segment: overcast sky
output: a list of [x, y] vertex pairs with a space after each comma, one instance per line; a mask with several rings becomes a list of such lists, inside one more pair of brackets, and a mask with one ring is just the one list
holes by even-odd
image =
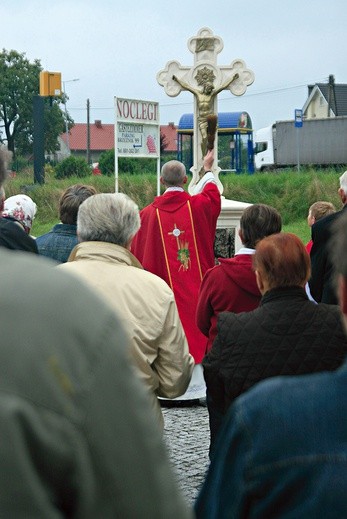
[[310, 3], [303, 0], [250, 0], [242, 2], [233, 0], [154, 0], [147, 2], [140, 0], [12, 0], [1, 4], [1, 48], [23, 52], [29, 60], [40, 59], [44, 70], [61, 72], [69, 99], [67, 107], [75, 122], [86, 122], [86, 104], [89, 97], [91, 109], [91, 120], [100, 119], [106, 123], [114, 123], [114, 96], [159, 101], [161, 124], [178, 123], [182, 114], [193, 111], [193, 95], [183, 91], [178, 97], [168, 97], [156, 80], [156, 75], [171, 60], [176, 60], [187, 67], [193, 64], [193, 54], [188, 50], [187, 41], [203, 27], [208, 27], [224, 41], [224, 48], [218, 56], [218, 65], [227, 65], [237, 58], [242, 58], [255, 75], [255, 80], [243, 97], [235, 97], [227, 90], [218, 95], [218, 110], [223, 112], [248, 111], [256, 130], [277, 120], [293, 118], [295, 108], [302, 108], [307, 96], [307, 84], [327, 81], [329, 74], [334, 74], [336, 83], [347, 83], [346, 33], [347, 0], [316, 0]]

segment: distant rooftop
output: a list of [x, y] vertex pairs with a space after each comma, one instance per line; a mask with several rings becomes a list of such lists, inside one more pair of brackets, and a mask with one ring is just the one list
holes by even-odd
[[[90, 151], [102, 151], [114, 148], [114, 124], [105, 124], [100, 120], [96, 120], [90, 124]], [[71, 129], [69, 133], [69, 145], [71, 151], [82, 151], [86, 150], [87, 144], [87, 123], [76, 123]], [[167, 125], [161, 125], [160, 130], [164, 137], [167, 143], [166, 152], [177, 152], [177, 132], [174, 123], [170, 123]], [[65, 132], [61, 136], [62, 140], [66, 143], [67, 141]]]

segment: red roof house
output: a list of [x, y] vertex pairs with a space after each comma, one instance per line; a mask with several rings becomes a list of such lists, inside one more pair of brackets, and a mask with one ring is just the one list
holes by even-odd
[[177, 153], [177, 129], [173, 122], [171, 122], [167, 125], [161, 125], [160, 127], [160, 131], [166, 145], [164, 150], [164, 154], [167, 153]]
[[[95, 120], [90, 126], [90, 161], [94, 163], [98, 161], [100, 154], [104, 151], [114, 148], [114, 124], [105, 124], [100, 120]], [[66, 133], [61, 134], [60, 139], [61, 147], [60, 158], [63, 158], [69, 154], [69, 149], [72, 155], [87, 157], [87, 123], [76, 123], [70, 130], [68, 140]], [[165, 147], [163, 154], [173, 153], [177, 153], [177, 133], [174, 123], [170, 123], [167, 125], [161, 125], [160, 128]]]

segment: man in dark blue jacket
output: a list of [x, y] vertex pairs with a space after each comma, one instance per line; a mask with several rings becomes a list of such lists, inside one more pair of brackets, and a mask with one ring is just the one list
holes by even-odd
[[84, 200], [96, 193], [95, 187], [81, 184], [77, 184], [67, 188], [63, 193], [59, 202], [59, 216], [61, 223], [56, 224], [49, 232], [37, 238], [36, 242], [39, 254], [52, 259], [60, 263], [66, 263], [72, 250], [78, 244], [77, 231], [77, 216], [79, 207]]

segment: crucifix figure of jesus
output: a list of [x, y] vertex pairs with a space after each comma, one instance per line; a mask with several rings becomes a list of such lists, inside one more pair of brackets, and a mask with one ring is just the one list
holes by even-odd
[[234, 75], [218, 88], [214, 88], [213, 84], [209, 83], [204, 84], [201, 90], [196, 89], [174, 75], [172, 79], [178, 82], [182, 88], [193, 93], [196, 97], [199, 111], [198, 120], [199, 129], [201, 134], [201, 149], [203, 158], [206, 154], [207, 150], [207, 138], [208, 116], [214, 113], [214, 99], [217, 94], [228, 87], [234, 80], [238, 78], [238, 73], [235, 73]]
[[[234, 60], [229, 66], [217, 66], [217, 55], [223, 48], [223, 43], [220, 37], [214, 35], [209, 28], [201, 28], [197, 35], [188, 40], [188, 48], [194, 55], [194, 67], [181, 66], [178, 61], [171, 61], [167, 63], [166, 67], [157, 74], [157, 82], [164, 87], [166, 94], [173, 97], [178, 95], [182, 90], [186, 90], [194, 94], [194, 118], [193, 151], [194, 163], [191, 170], [193, 176], [188, 189], [190, 193], [194, 193], [194, 187], [198, 183], [203, 164], [203, 158], [207, 151], [208, 135], [208, 124], [209, 116], [213, 115], [217, 116], [217, 94], [226, 89], [235, 95], [239, 96], [244, 94], [248, 85], [252, 84], [254, 80], [254, 73], [246, 68], [245, 63], [239, 59]], [[217, 152], [218, 146], [216, 134], [214, 147], [215, 149], [214, 174], [221, 193], [223, 192], [223, 187], [218, 177], [219, 172]]]

